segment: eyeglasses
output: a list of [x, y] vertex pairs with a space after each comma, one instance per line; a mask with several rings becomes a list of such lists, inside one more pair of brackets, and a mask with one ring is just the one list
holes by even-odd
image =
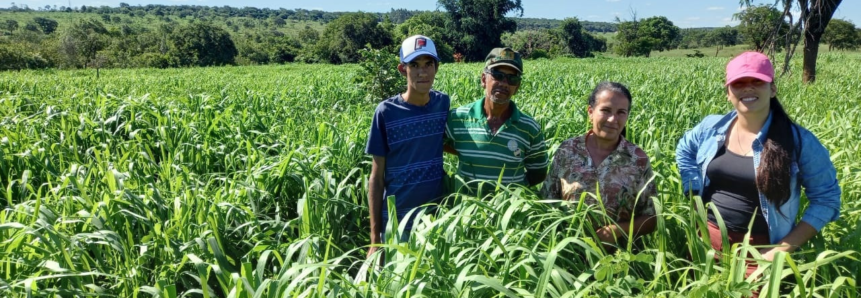
[[483, 73], [490, 74], [494, 80], [501, 81], [505, 80], [508, 84], [516, 86], [520, 85], [522, 79], [522, 75], [518, 74], [507, 74], [503, 72], [491, 69], [486, 69]]

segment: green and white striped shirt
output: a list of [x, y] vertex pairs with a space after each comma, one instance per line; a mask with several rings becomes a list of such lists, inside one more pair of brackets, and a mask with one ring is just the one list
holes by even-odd
[[528, 185], [526, 178], [526, 172], [532, 170], [545, 170], [548, 166], [548, 157], [543, 133], [538, 123], [531, 117], [520, 112], [514, 102], [509, 103], [513, 110], [510, 118], [500, 127], [495, 135], [491, 132], [483, 106], [484, 98], [473, 103], [451, 110], [448, 117], [446, 127], [446, 143], [454, 147], [459, 153], [457, 174], [467, 182], [478, 181], [497, 181], [501, 179], [502, 184], [517, 184]]

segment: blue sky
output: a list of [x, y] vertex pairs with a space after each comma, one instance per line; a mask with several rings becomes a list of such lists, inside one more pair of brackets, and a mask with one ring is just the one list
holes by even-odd
[[[565, 0], [523, 0], [524, 17], [558, 19], [575, 16], [581, 20], [611, 22], [618, 16], [623, 19], [630, 19], [631, 11], [635, 11], [638, 18], [644, 18], [654, 16], [665, 16], [681, 28], [698, 27], [713, 27], [738, 24], [732, 20], [732, 15], [739, 10], [738, 1], [732, 0]], [[93, 6], [106, 5], [116, 7], [121, 1], [133, 5], [159, 4], [172, 5], [187, 5], [228, 6], [241, 7], [245, 6], [294, 9], [298, 8], [328, 11], [349, 11], [386, 12], [393, 8], [402, 8], [412, 10], [437, 10], [436, 0], [404, 1], [380, 0], [291, 0], [284, 1], [260, 0], [231, 1], [227, 0], [20, 0], [16, 1], [2, 0], [0, 7], [9, 7], [13, 1], [18, 5], [26, 4], [31, 8], [42, 7], [46, 5], [69, 6], [77, 7], [82, 5]], [[835, 17], [849, 20], [861, 27], [861, 1], [847, 0], [842, 2]], [[773, 4], [771, 0], [753, 1], [759, 4]]]

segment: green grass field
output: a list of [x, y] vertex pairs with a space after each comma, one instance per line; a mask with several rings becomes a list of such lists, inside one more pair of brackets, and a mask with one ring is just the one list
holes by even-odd
[[[386, 240], [386, 266], [378, 269], [365, 259], [368, 238], [367, 181], [371, 159], [363, 153], [375, 103], [353, 81], [359, 66], [299, 65], [175, 69], [106, 69], [97, 80], [94, 70], [0, 72], [0, 263], [0, 296], [9, 297], [498, 297], [738, 297], [761, 287], [763, 297], [857, 297], [861, 261], [861, 154], [860, 61], [853, 54], [822, 53], [816, 85], [800, 85], [800, 59], [793, 60], [795, 74], [777, 79], [779, 97], [793, 119], [816, 134], [830, 151], [843, 191], [841, 217], [796, 253], [772, 263], [760, 262], [760, 270], [747, 280], [740, 274], [748, 246], [741, 246], [717, 265], [707, 240], [700, 238], [705, 216], [697, 201], [683, 197], [674, 159], [676, 141], [706, 115], [729, 111], [722, 83], [726, 58], [608, 58], [526, 61], [524, 83], [514, 100], [543, 126], [551, 151], [566, 139], [586, 132], [586, 96], [600, 80], [615, 80], [630, 86], [634, 105], [628, 124], [629, 138], [651, 156], [660, 195], [654, 199], [660, 215], [657, 231], [608, 255], [594, 240], [588, 208], [544, 201], [527, 188], [502, 189], [494, 198], [451, 197], [436, 215], [423, 215], [408, 244]], [[454, 108], [479, 98], [481, 64], [443, 64], [434, 87], [451, 95]], [[454, 158], [446, 157], [447, 171], [453, 172]]]

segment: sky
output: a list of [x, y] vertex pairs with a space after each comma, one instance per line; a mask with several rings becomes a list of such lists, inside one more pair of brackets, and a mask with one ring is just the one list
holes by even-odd
[[[561, 19], [575, 17], [581, 20], [603, 22], [613, 22], [617, 16], [623, 20], [630, 20], [634, 11], [637, 18], [645, 18], [653, 16], [665, 16], [677, 26], [681, 28], [702, 27], [720, 27], [728, 25], [737, 25], [737, 21], [732, 20], [732, 14], [739, 12], [739, 2], [734, 0], [521, 0], [524, 11], [523, 17], [534, 18]], [[381, 0], [288, 0], [284, 1], [266, 0], [118, 0], [0, 0], [0, 7], [9, 8], [13, 2], [20, 6], [25, 4], [33, 9], [47, 5], [78, 7], [82, 5], [91, 6], [100, 6], [104, 5], [116, 7], [122, 2], [132, 5], [160, 4], [167, 5], [195, 5], [245, 7], [298, 9], [351, 12], [357, 11], [372, 12], [387, 12], [392, 9], [425, 10], [437, 10], [437, 2], [433, 0], [403, 1]], [[861, 1], [845, 0], [840, 5], [834, 17], [851, 21], [861, 28]], [[774, 4], [772, 0], [754, 0], [753, 4]]]

